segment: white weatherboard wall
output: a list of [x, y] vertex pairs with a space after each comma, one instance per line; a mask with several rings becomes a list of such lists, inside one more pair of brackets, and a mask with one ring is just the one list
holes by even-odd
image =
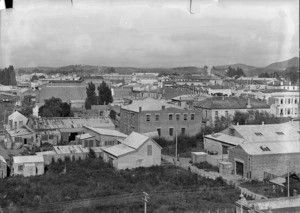
[[[130, 169], [140, 167], [150, 167], [156, 165], [161, 165], [161, 150], [151, 139], [147, 139], [149, 140], [143, 144], [137, 151], [129, 153], [114, 160], [113, 161], [113, 165], [118, 169]], [[152, 145], [152, 155], [150, 156], [147, 155], [147, 147], [148, 145]]]

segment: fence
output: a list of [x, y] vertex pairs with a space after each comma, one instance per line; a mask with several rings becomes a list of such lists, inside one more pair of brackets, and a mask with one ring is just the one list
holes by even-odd
[[206, 157], [206, 161], [210, 164], [214, 166], [219, 166], [219, 162], [224, 161], [228, 161], [228, 155], [226, 154], [222, 155], [207, 155]]

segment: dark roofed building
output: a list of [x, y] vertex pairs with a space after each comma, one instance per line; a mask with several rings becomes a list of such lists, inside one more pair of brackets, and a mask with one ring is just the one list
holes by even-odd
[[261, 101], [257, 99], [247, 98], [249, 99], [238, 97], [226, 97], [222, 96], [224, 97], [211, 97], [197, 103], [195, 103], [194, 108], [202, 111], [203, 122], [208, 126], [214, 126], [216, 118], [219, 117], [219, 118], [223, 116], [227, 118], [229, 117], [233, 117], [235, 112], [237, 111], [246, 112], [249, 110], [253, 109], [255, 110], [271, 112], [270, 105], [263, 101]]

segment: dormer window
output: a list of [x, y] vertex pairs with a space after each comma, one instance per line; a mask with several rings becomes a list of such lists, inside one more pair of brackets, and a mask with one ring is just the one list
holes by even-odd
[[282, 132], [276, 132], [277, 135], [284, 135], [284, 133]]
[[262, 136], [264, 135], [260, 132], [256, 132], [255, 135], [258, 136]]

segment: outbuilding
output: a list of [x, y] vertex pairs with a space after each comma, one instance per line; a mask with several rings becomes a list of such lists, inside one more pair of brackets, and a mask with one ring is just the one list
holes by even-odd
[[132, 132], [123, 142], [117, 145], [106, 148], [102, 148], [104, 161], [112, 163], [113, 166], [118, 169], [131, 169], [139, 167], [150, 167], [156, 165], [161, 165], [161, 151], [162, 147], [156, 143], [153, 139], [142, 134], [136, 132]]

